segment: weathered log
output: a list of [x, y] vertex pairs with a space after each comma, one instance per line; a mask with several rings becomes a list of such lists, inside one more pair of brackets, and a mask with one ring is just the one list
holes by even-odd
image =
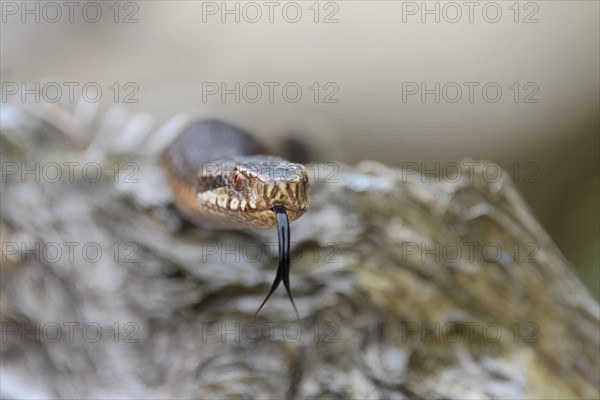
[[[99, 157], [90, 145], [71, 145], [64, 131], [27, 114], [26, 123], [2, 127], [2, 135], [2, 397], [7, 398], [428, 398], [556, 398], [598, 398], [600, 394], [600, 310], [534, 216], [506, 174], [491, 174], [490, 163], [463, 160], [453, 177], [429, 177], [366, 160], [353, 167], [335, 163], [310, 167], [313, 177], [310, 212], [292, 225], [292, 288], [302, 319], [297, 322], [284, 291], [278, 291], [257, 317], [253, 315], [270, 285], [276, 264], [276, 233], [207, 230], [186, 224], [170, 205], [169, 193], [155, 159], [144, 154]], [[102, 178], [95, 180], [93, 161], [101, 166]], [[40, 180], [22, 171], [34, 171], [38, 162]], [[55, 164], [63, 176], [53, 183]]]

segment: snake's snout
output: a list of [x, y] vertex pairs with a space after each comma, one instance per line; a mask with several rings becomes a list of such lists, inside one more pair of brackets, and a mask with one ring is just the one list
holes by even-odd
[[307, 194], [309, 183], [308, 175], [303, 167], [293, 175], [286, 178], [273, 180], [264, 183], [262, 197], [267, 203], [265, 208], [271, 209], [272, 207], [280, 205], [284, 207], [288, 213], [289, 220], [295, 220], [308, 210], [308, 199]]

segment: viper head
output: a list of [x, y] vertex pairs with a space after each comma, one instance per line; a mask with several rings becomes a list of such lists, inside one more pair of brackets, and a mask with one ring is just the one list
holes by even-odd
[[255, 156], [239, 157], [234, 160], [223, 160], [204, 164], [198, 175], [196, 193], [201, 206], [206, 208], [217, 219], [238, 227], [265, 229], [275, 227], [278, 223], [272, 208], [277, 205], [284, 207], [290, 221], [296, 220], [308, 209], [307, 190], [309, 181], [307, 172], [301, 164], [293, 163], [277, 157]]

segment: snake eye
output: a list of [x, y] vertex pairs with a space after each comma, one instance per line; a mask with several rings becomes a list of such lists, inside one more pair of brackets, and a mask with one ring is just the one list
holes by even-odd
[[308, 184], [309, 180], [308, 174], [306, 173], [304, 173], [302, 179], [302, 181], [305, 185]]
[[233, 173], [232, 180], [231, 178], [234, 187], [237, 191], [241, 190], [244, 184], [246, 179], [240, 172], [237, 171]]

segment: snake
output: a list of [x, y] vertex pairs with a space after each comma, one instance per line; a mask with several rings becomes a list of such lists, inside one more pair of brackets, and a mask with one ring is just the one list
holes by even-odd
[[204, 119], [190, 122], [160, 154], [161, 164], [174, 197], [174, 205], [186, 219], [197, 225], [229, 229], [277, 229], [278, 239], [278, 264], [275, 278], [267, 295], [254, 315], [258, 314], [282, 282], [296, 314], [300, 317], [291, 292], [289, 276], [290, 270], [290, 223], [298, 219], [308, 210], [309, 202], [307, 195], [309, 176], [304, 166], [274, 155], [246, 131], [236, 126], [217, 119]]

